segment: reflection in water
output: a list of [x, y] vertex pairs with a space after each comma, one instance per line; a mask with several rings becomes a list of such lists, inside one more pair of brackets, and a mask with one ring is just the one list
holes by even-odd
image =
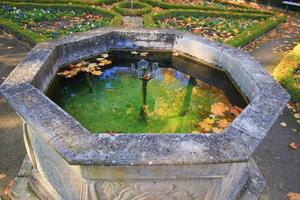
[[[94, 76], [83, 72], [71, 78], [57, 78], [57, 83], [52, 86], [48, 95], [52, 99], [60, 106], [81, 123], [81, 124], [92, 132], [99, 133], [165, 133], [191, 133], [222, 132], [226, 127], [237, 115], [240, 111], [231, 105], [223, 90], [206, 83], [218, 77], [219, 83], [221, 75], [216, 76], [207, 71], [207, 76], [199, 71], [196, 64], [181, 60], [177, 58], [178, 62], [172, 63], [165, 63], [161, 62], [156, 75], [153, 79], [149, 80], [147, 86], [147, 105], [144, 110], [147, 115], [147, 123], [141, 122], [141, 106], [143, 102], [141, 86], [141, 81], [130, 72], [130, 61], [123, 59], [115, 58], [119, 63], [112, 65], [108, 68], [102, 70], [103, 74], [100, 76]], [[192, 77], [172, 68], [166, 68], [173, 65], [177, 68], [181, 66], [187, 66], [191, 68], [184, 68], [192, 71], [198, 77]], [[204, 82], [199, 79], [202, 76], [206, 78]]]
[[[230, 104], [222, 91], [175, 70], [170, 68], [159, 68], [157, 77], [149, 81], [148, 88], [148, 101], [147, 103], [148, 123], [141, 123], [139, 119], [140, 111], [140, 107], [142, 102], [141, 93], [141, 81], [137, 78], [131, 75], [129, 68], [125, 67], [114, 67], [104, 70], [102, 77], [98, 77], [81, 74], [71, 79], [63, 79], [64, 89], [57, 92], [54, 100], [64, 109], [80, 122], [87, 128], [93, 132], [110, 132], [133, 133], [143, 132], [162, 133], [191, 132], [199, 129], [198, 124], [209, 116], [212, 104], [221, 101], [226, 105]], [[229, 115], [226, 120], [231, 122], [234, 118]]]

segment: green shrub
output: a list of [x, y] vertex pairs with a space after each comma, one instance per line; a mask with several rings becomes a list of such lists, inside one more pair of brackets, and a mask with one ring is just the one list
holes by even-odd
[[152, 11], [152, 7], [149, 5], [148, 4], [136, 1], [134, 1], [133, 6], [134, 9], [131, 9], [131, 2], [129, 1], [122, 1], [124, 2], [120, 2], [113, 5], [113, 9], [117, 12], [123, 15], [127, 16], [139, 16], [144, 14], [149, 13]]
[[264, 21], [254, 25], [250, 27], [249, 28], [238, 35], [224, 42], [225, 44], [236, 47], [240, 47], [244, 46], [254, 40], [259, 36], [267, 32], [276, 27], [287, 19], [285, 15], [282, 15], [278, 16], [274, 16]]
[[13, 34], [16, 37], [21, 40], [26, 42], [27, 43], [31, 46], [33, 46], [40, 42], [47, 41], [47, 38], [39, 34], [26, 29], [24, 29], [16, 24], [7, 19], [0, 17], [0, 25], [1, 29], [2, 29]]
[[120, 0], [2, 0], [2, 2], [25, 2], [36, 3], [53, 4], [74, 4], [91, 5], [97, 5], [108, 4], [112, 4], [117, 2]]
[[293, 101], [300, 103], [300, 42], [280, 63], [275, 69], [273, 75], [276, 80], [289, 92], [291, 96]]

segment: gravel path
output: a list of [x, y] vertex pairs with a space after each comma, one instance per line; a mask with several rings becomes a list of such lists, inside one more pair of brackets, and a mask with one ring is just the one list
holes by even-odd
[[[9, 182], [11, 180], [15, 177], [18, 172], [20, 168], [25, 155], [26, 155], [22, 134], [22, 126], [20, 118], [10, 107], [0, 95], [0, 174], [4, 174], [6, 177], [0, 181], [0, 198], [6, 199], [6, 197], [2, 196], [2, 192]], [[8, 35], [0, 31], [0, 85], [8, 75], [23, 58], [27, 53], [30, 49]]]
[[245, 47], [243, 49], [247, 51], [259, 61], [266, 69], [269, 73], [273, 73], [274, 69], [279, 63], [286, 54], [293, 49], [300, 40], [300, 13], [294, 12], [289, 12], [288, 21], [272, 31], [261, 37], [256, 40]]
[[[254, 154], [254, 158], [259, 168], [260, 168], [266, 179], [267, 183], [260, 200], [285, 200], [288, 192], [300, 192], [300, 123], [298, 123], [294, 117], [295, 112], [290, 109], [286, 108], [268, 135], [260, 145]], [[300, 13], [290, 12], [287, 23], [286, 23], [277, 28], [248, 45], [243, 49], [250, 53], [269, 73], [272, 73], [281, 60], [300, 40]], [[291, 142], [295, 142], [298, 146], [297, 151], [291, 150], [288, 146]]]

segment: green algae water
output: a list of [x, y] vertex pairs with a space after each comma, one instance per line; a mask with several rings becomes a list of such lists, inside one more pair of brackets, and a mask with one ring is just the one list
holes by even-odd
[[[137, 55], [133, 55], [127, 52], [114, 52], [109, 54], [109, 58], [113, 63], [102, 69], [103, 73], [99, 76], [95, 76], [87, 73], [81, 73], [71, 78], [56, 77], [54, 82], [47, 95], [62, 108], [72, 116], [86, 128], [93, 133], [189, 133], [212, 132], [220, 132], [226, 127], [220, 125], [221, 120], [228, 122], [228, 125], [235, 117], [226, 108], [230, 108], [233, 106], [245, 107], [246, 103], [225, 74], [215, 69], [210, 69], [185, 58], [175, 57], [168, 53], [151, 52], [145, 59], [151, 61], [159, 62], [159, 68], [156, 72], [156, 76], [147, 82], [147, 95], [146, 106], [144, 110], [146, 114], [146, 121], [141, 119], [142, 101], [142, 81], [132, 74], [130, 67], [131, 63], [136, 63], [142, 58]], [[225, 108], [224, 113], [218, 115], [212, 111], [213, 105], [221, 105]], [[92, 63], [93, 59], [88, 60]]]

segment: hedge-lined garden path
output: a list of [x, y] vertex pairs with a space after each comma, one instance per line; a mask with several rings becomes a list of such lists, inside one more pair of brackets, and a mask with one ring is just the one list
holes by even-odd
[[269, 73], [273, 73], [275, 67], [277, 66], [284, 56], [296, 46], [297, 42], [300, 42], [300, 12], [293, 12], [289, 11], [288, 21], [280, 26], [261, 37], [256, 40], [245, 47], [243, 49], [247, 51], [259, 61], [262, 66], [264, 66]]
[[[13, 110], [5, 101], [0, 95], [0, 199], [6, 199], [6, 197], [2, 195], [4, 189], [9, 183], [17, 174], [20, 168], [25, 155], [26, 155], [22, 134], [22, 126], [21, 121], [19, 117]], [[8, 35], [4, 33], [0, 30], [0, 85], [8, 75], [23, 58], [28, 52], [31, 49]], [[5, 177], [1, 179], [1, 175], [5, 175]]]
[[[286, 195], [289, 192], [296, 192], [300, 193], [300, 152], [299, 148], [300, 144], [300, 123], [298, 123], [294, 117], [295, 112], [291, 109], [286, 108], [268, 135], [259, 146], [254, 155], [254, 158], [259, 168], [265, 176], [267, 183], [260, 200], [280, 200], [287, 199]], [[270, 73], [273, 72], [275, 68], [286, 54], [293, 49], [300, 40], [300, 13], [290, 12], [287, 22], [251, 43], [243, 49], [247, 51]], [[290, 149], [288, 145], [294, 141], [298, 146], [297, 151]]]
[[123, 27], [132, 28], [143, 28], [143, 17], [139, 17], [127, 16], [123, 16], [122, 19], [122, 25]]

